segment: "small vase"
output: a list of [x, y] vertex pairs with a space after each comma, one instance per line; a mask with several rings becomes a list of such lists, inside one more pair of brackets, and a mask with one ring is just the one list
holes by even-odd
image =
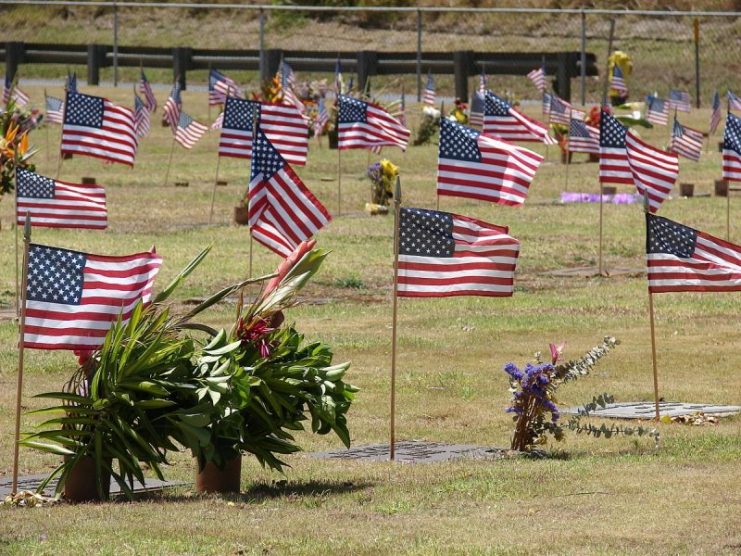
[[[89, 456], [84, 456], [74, 465], [66, 479], [64, 486], [64, 498], [72, 502], [86, 502], [108, 500], [110, 492], [110, 473], [103, 469], [103, 474], [101, 478], [103, 490], [103, 498], [99, 495], [97, 488], [95, 459]], [[112, 461], [107, 461], [109, 468]]]
[[715, 195], [721, 197], [727, 197], [729, 193], [728, 190], [728, 181], [721, 179], [715, 179]]
[[212, 462], [207, 462], [203, 468], [199, 469], [197, 459], [196, 462], [196, 491], [200, 493], [221, 493], [223, 494], [240, 492], [242, 454], [228, 461], [222, 469]]
[[234, 206], [234, 220], [237, 225], [248, 225], [249, 221], [249, 211], [248, 207], [244, 206]]
[[330, 149], [337, 149], [338, 139], [338, 135], [337, 130], [331, 130], [327, 132], [328, 140], [328, 144]]

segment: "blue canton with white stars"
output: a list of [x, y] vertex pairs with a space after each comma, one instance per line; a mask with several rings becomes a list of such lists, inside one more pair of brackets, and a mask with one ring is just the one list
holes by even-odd
[[647, 238], [647, 253], [660, 253], [673, 255], [680, 258], [691, 258], [694, 253], [696, 244], [697, 232], [695, 229], [682, 225], [667, 219], [649, 214], [647, 217], [647, 225], [648, 229]]
[[136, 94], [134, 97], [134, 103], [135, 111], [138, 112], [142, 111], [144, 109], [144, 105], [140, 98]]
[[179, 83], [176, 82], [173, 87], [171, 91], [169, 96], [173, 99], [178, 106], [182, 105], [181, 94], [181, 89]]
[[78, 252], [32, 244], [29, 249], [27, 300], [34, 301], [72, 305], [79, 305], [83, 293], [84, 273], [86, 262], [86, 255]]
[[104, 98], [75, 93], [68, 93], [65, 114], [65, 123], [67, 124], [88, 127], [101, 128], [103, 124], [104, 110]]
[[741, 119], [733, 114], [729, 113], [727, 119], [724, 133], [723, 148], [732, 150], [741, 156]]
[[55, 97], [47, 96], [46, 99], [46, 107], [47, 111], [57, 111], [61, 110], [63, 102], [62, 100]]
[[399, 254], [404, 255], [430, 257], [450, 257], [454, 256], [455, 244], [452, 234], [453, 224], [452, 214], [437, 211], [411, 208], [400, 208]]
[[677, 138], [681, 138], [684, 134], [684, 128], [675, 118], [673, 126], [673, 136]]
[[570, 124], [569, 135], [572, 137], [586, 138], [590, 138], [591, 136], [585, 124], [577, 119], [570, 119]]
[[550, 106], [551, 111], [557, 113], [562, 114], [566, 114], [569, 110], [568, 105], [560, 99], [552, 95]]
[[187, 114], [183, 112], [181, 112], [179, 118], [178, 127], [185, 129], [186, 128], [193, 122], [193, 118], [191, 117]]
[[226, 80], [225, 76], [220, 72], [218, 70], [212, 69], [209, 75], [209, 85], [208, 87], [209, 91], [214, 91], [216, 84], [222, 81]]
[[649, 99], [649, 112], [660, 113], [668, 112], [668, 108], [664, 100], [659, 98], [650, 96]]
[[610, 148], [626, 148], [625, 138], [627, 129], [615, 118], [607, 112], [602, 111], [600, 121], [600, 146]]
[[439, 148], [441, 158], [475, 162], [480, 162], [481, 158], [481, 153], [477, 144], [477, 140], [480, 134], [474, 130], [446, 119], [441, 119], [441, 130]]
[[256, 136], [253, 142], [251, 173], [251, 181], [254, 180], [258, 173], [263, 173], [263, 180], [268, 180], [276, 173], [282, 169], [285, 163], [282, 157], [267, 138], [263, 131], [258, 129]]
[[223, 128], [245, 131], [252, 131], [255, 112], [259, 105], [255, 102], [247, 100], [239, 99], [232, 97], [227, 97], [224, 112]]
[[55, 182], [51, 179], [23, 169], [18, 168], [17, 175], [18, 197], [33, 198], [39, 198], [52, 199], [55, 195]]
[[338, 123], [363, 123], [367, 121], [367, 103], [347, 96], [342, 95], [339, 97], [340, 103], [338, 118]]
[[509, 115], [510, 105], [505, 101], [487, 90], [485, 101], [485, 115], [490, 116], [505, 116]]

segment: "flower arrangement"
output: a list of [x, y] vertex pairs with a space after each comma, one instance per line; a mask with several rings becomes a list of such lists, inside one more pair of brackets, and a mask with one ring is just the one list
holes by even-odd
[[586, 405], [580, 414], [571, 418], [565, 426], [560, 423], [561, 416], [557, 404], [556, 394], [560, 385], [589, 374], [598, 361], [604, 357], [620, 343], [613, 337], [608, 336], [603, 339], [602, 343], [594, 347], [578, 360], [559, 363], [565, 344], [550, 344], [551, 362], [543, 362], [540, 352], [535, 354], [536, 363], [528, 363], [522, 370], [513, 363], [509, 363], [504, 366], [504, 372], [508, 375], [510, 382], [510, 390], [513, 394], [511, 404], [506, 411], [514, 415], [515, 428], [511, 442], [511, 450], [532, 451], [536, 446], [545, 444], [549, 434], [558, 442], [564, 439], [564, 427], [579, 433], [584, 432], [598, 437], [603, 434], [607, 437], [618, 434], [643, 436], [648, 434], [658, 440], [658, 432], [641, 427], [595, 426], [590, 424], [582, 425], [581, 420], [597, 407], [611, 403], [612, 397], [606, 394], [593, 398], [592, 402]]
[[[632, 73], [633, 65], [631, 57], [626, 53], [616, 49], [608, 58], [608, 75], [613, 76], [613, 67], [617, 66], [619, 67], [624, 77], [628, 77]], [[628, 93], [622, 94], [618, 91], [612, 88], [610, 88], [609, 94], [612, 105], [617, 106], [623, 105], [627, 101]]]
[[399, 168], [386, 158], [369, 166], [366, 173], [372, 184], [372, 203], [378, 205], [385, 207], [389, 205], [390, 201], [393, 197], [393, 189], [399, 174]]
[[448, 117], [453, 121], [460, 124], [464, 125], [468, 123], [468, 104], [456, 97], [453, 109]]
[[36, 168], [27, 161], [38, 151], [29, 146], [29, 133], [40, 123], [40, 118], [36, 112], [22, 109], [16, 106], [15, 102], [11, 99], [6, 107], [6, 111], [0, 114], [0, 157], [0, 197], [14, 190], [16, 162], [19, 168], [25, 168], [32, 171]]
[[441, 112], [433, 107], [425, 106], [423, 109], [423, 117], [417, 132], [417, 135], [413, 144], [416, 146], [424, 145], [430, 142], [432, 138], [438, 130], [440, 125]]

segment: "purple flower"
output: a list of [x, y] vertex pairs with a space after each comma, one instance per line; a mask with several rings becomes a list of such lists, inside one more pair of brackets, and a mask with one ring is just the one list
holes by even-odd
[[504, 370], [513, 380], [521, 381], [523, 377], [523, 374], [518, 368], [515, 364], [510, 362], [504, 366]]

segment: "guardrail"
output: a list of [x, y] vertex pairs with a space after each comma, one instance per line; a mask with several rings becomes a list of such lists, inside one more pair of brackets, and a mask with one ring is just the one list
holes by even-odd
[[592, 76], [598, 75], [595, 54], [576, 51], [554, 52], [476, 52], [468, 50], [449, 52], [383, 52], [366, 50], [355, 52], [297, 51], [276, 49], [256, 50], [230, 50], [208, 49], [117, 46], [95, 44], [81, 45], [11, 42], [7, 42], [0, 46], [0, 60], [6, 63], [6, 74], [12, 79], [22, 64], [69, 64], [87, 66], [87, 80], [90, 85], [99, 85], [101, 68], [115, 66], [158, 68], [172, 67], [174, 79], [178, 79], [182, 87], [187, 87], [187, 71], [214, 68], [226, 70], [243, 70], [260, 71], [262, 80], [275, 74], [282, 58], [297, 71], [333, 73], [338, 57], [344, 72], [356, 73], [359, 87], [364, 88], [369, 77], [380, 75], [419, 75], [420, 71], [428, 71], [437, 75], [454, 75], [456, 97], [465, 99], [469, 97], [468, 78], [483, 71], [491, 75], [523, 75], [544, 64], [548, 75], [555, 76], [554, 88], [561, 98], [571, 99], [571, 78], [582, 75], [582, 58], [585, 62], [585, 75]]

